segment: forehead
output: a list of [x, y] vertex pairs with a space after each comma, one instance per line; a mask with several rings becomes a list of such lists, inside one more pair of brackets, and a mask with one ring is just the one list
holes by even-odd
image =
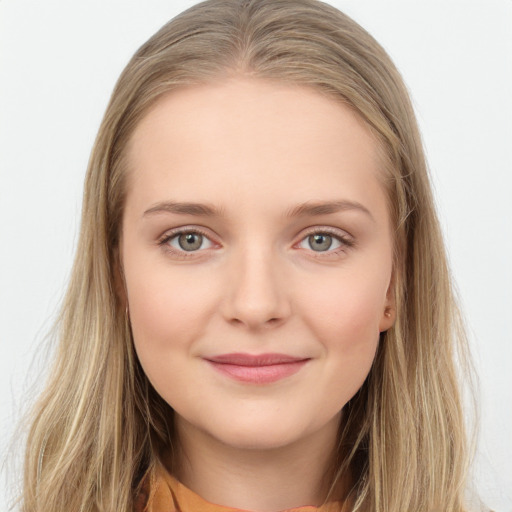
[[287, 199], [292, 202], [328, 199], [346, 195], [357, 201], [364, 198], [365, 192], [381, 190], [382, 166], [378, 144], [365, 123], [350, 107], [325, 96], [312, 88], [245, 78], [236, 78], [213, 84], [183, 88], [163, 96], [136, 126], [127, 149], [129, 169], [127, 199], [145, 206], [152, 202], [176, 197], [185, 200], [224, 201], [228, 204], [248, 205], [264, 199], [270, 209], [277, 202]]

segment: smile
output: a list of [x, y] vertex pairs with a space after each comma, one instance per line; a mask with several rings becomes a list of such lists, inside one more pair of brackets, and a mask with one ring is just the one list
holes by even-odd
[[255, 355], [239, 353], [221, 355], [205, 359], [215, 370], [229, 377], [242, 382], [258, 384], [265, 384], [274, 382], [297, 373], [310, 359], [308, 358], [299, 358], [283, 354], [265, 354]]

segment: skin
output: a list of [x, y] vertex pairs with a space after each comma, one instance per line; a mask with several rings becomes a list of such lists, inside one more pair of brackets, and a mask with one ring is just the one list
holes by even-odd
[[[343, 407], [362, 385], [373, 362], [381, 331], [389, 329], [395, 320], [392, 292], [392, 235], [377, 144], [364, 123], [351, 109], [308, 88], [239, 77], [212, 84], [185, 88], [162, 97], [135, 129], [128, 148], [129, 176], [122, 230], [121, 256], [135, 347], [145, 372], [158, 393], [173, 407], [181, 451], [178, 479], [207, 500], [222, 505], [262, 511], [321, 504], [325, 497], [325, 476], [335, 444]], [[280, 353], [308, 359], [297, 373], [267, 384], [240, 382], [217, 371], [206, 359], [219, 355], [239, 352], [251, 354]], [[161, 204], [172, 201], [208, 204], [218, 209], [217, 215], [172, 211]], [[288, 215], [298, 204], [343, 201], [343, 207], [334, 212], [307, 212], [300, 215]], [[180, 247], [177, 228], [204, 232], [199, 248], [187, 252]], [[334, 236], [320, 245], [310, 236], [314, 233]]]

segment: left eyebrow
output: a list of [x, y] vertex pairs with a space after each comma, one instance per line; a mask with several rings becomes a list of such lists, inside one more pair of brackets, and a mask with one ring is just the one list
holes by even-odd
[[286, 213], [286, 217], [309, 216], [318, 216], [336, 213], [341, 211], [354, 210], [362, 212], [375, 222], [375, 219], [369, 210], [362, 204], [354, 201], [344, 200], [340, 200], [338, 201], [330, 201], [308, 202], [302, 203], [290, 209]]

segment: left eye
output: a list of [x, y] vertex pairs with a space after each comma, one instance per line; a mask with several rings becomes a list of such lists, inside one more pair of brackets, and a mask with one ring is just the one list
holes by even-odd
[[194, 252], [203, 249], [210, 248], [213, 244], [207, 237], [200, 233], [196, 232], [181, 232], [169, 237], [165, 242], [178, 251]]
[[338, 248], [342, 246], [343, 244], [339, 237], [326, 233], [319, 232], [310, 235], [306, 237], [300, 242], [299, 247], [312, 250], [316, 252], [323, 252]]

